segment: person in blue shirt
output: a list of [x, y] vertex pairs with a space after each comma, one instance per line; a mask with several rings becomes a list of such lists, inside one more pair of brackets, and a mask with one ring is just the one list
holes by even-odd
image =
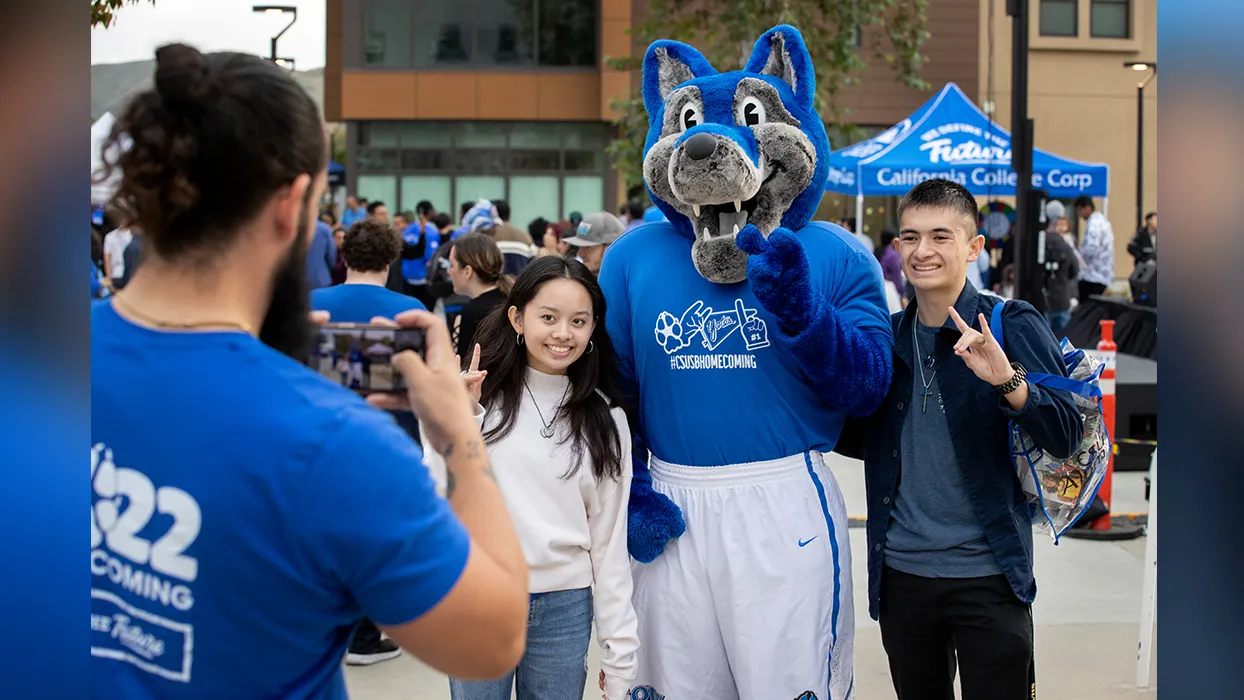
[[332, 269], [336, 262], [337, 254], [331, 227], [321, 221], [316, 220], [314, 224], [314, 235], [308, 247], [306, 259], [306, 278], [308, 287], [313, 290], [330, 286], [332, 282]]
[[357, 195], [348, 195], [346, 208], [340, 222], [342, 226], [348, 228], [354, 223], [367, 217], [367, 209], [361, 205]]
[[[303, 262], [314, 227], [311, 207], [326, 188], [327, 143], [318, 108], [286, 71], [256, 56], [232, 53], [203, 54], [183, 44], [157, 50], [153, 88], [139, 93], [119, 116], [116, 133], [133, 140], [130, 149], [107, 147], [109, 171], [121, 173], [115, 202], [147, 237], [147, 259], [123, 293], [92, 306], [91, 543], [91, 681], [94, 692], [107, 697], [188, 699], [251, 698], [346, 699], [342, 662], [351, 633], [362, 617], [372, 619], [399, 645], [446, 674], [483, 679], [507, 673], [523, 655], [528, 601], [525, 559], [492, 474], [445, 323], [423, 311], [406, 312], [396, 322], [426, 332], [425, 358], [406, 350], [392, 359], [410, 387], [408, 394], [362, 399], [289, 355], [305, 352], [313, 333]], [[419, 448], [375, 403], [416, 412], [429, 445], [448, 460], [453, 487], [440, 497]]]
[[366, 219], [354, 224], [346, 233], [342, 241], [341, 253], [347, 268], [345, 284], [313, 290], [310, 297], [312, 310], [327, 311], [334, 322], [347, 323], [367, 323], [376, 316], [391, 319], [403, 312], [413, 309], [427, 310], [423, 303], [415, 298], [389, 290], [385, 286], [389, 267], [398, 257], [402, 244], [387, 225], [376, 220]]
[[436, 213], [430, 201], [422, 200], [416, 206], [417, 221], [402, 228], [401, 271], [405, 284], [404, 289], [405, 293], [420, 300], [425, 307], [429, 309], [435, 307], [435, 300], [427, 291], [427, 270], [428, 262], [434, 255], [441, 242], [441, 233], [431, 219]]
[[[869, 612], [878, 622], [898, 698], [953, 698], [955, 675], [959, 675], [963, 700], [1025, 700], [1036, 695], [1033, 655], [1033, 508], [1027, 501], [1011, 460], [1009, 422], [1022, 427], [1040, 448], [1062, 458], [1073, 453], [1083, 437], [1082, 419], [1070, 393], [1041, 387], [1025, 380], [1026, 372], [1067, 376], [1061, 350], [1045, 319], [1030, 304], [980, 293], [968, 279], [968, 272], [982, 254], [985, 240], [976, 230], [977, 201], [964, 187], [946, 179], [931, 179], [916, 186], [899, 202], [899, 254], [915, 295], [906, 309], [890, 318], [894, 333], [893, 383], [877, 413], [850, 421], [837, 450], [865, 461], [868, 501], [867, 535]], [[998, 303], [1005, 303], [1001, 316], [1005, 353], [991, 332], [989, 319]]]

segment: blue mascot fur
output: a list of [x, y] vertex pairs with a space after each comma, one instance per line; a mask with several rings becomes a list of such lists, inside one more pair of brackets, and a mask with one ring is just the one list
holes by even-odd
[[[843, 228], [810, 220], [824, 193], [830, 147], [824, 126], [814, 108], [815, 76], [811, 58], [797, 29], [779, 25], [760, 37], [744, 70], [719, 74], [697, 50], [681, 42], [657, 41], [648, 48], [643, 65], [643, 95], [650, 122], [643, 167], [647, 190], [667, 221], [642, 224], [618, 239], [604, 258], [600, 279], [608, 303], [607, 328], [619, 355], [620, 373], [638, 408], [627, 544], [636, 562], [635, 603], [640, 619], [641, 659], [637, 689], [670, 697], [849, 698], [853, 631], [845, 509], [837, 485], [818, 456], [832, 450], [847, 415], [866, 416], [878, 408], [890, 385], [892, 336], [879, 265]], [[781, 632], [791, 619], [810, 619], [808, 631]], [[761, 599], [771, 594], [784, 609], [765, 610]], [[713, 589], [722, 581], [734, 581], [730, 594]], [[742, 612], [745, 600], [756, 610], [754, 619]], [[745, 489], [754, 503], [735, 502]]]

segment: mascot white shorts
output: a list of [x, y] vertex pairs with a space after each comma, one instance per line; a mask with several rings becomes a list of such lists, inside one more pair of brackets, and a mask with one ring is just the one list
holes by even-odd
[[650, 467], [655, 490], [670, 497], [682, 510], [688, 530], [650, 564], [634, 563], [634, 604], [639, 620], [639, 666], [630, 700], [847, 700], [853, 694], [853, 649], [854, 615], [847, 514], [838, 484], [819, 453], [812, 452], [767, 462], [708, 468], [670, 465], [653, 458]]

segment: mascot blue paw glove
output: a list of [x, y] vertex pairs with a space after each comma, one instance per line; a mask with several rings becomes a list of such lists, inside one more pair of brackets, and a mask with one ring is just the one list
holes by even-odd
[[660, 555], [668, 542], [681, 536], [687, 528], [681, 511], [670, 498], [654, 490], [647, 464], [649, 452], [640, 435], [636, 430], [633, 448], [633, 474], [628, 509], [628, 550], [631, 557], [642, 563], [650, 563]]
[[800, 335], [811, 326], [823, 305], [822, 296], [812, 288], [808, 260], [803, 247], [794, 233], [784, 227], [778, 227], [766, 238], [756, 225], [749, 224], [736, 236], [736, 246], [749, 255], [747, 263], [747, 277], [758, 300], [765, 309], [777, 316], [785, 333], [792, 336]]

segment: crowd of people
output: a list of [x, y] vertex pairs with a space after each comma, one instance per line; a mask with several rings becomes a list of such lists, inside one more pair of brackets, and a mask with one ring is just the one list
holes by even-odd
[[[92, 681], [100, 694], [164, 697], [345, 697], [341, 663], [372, 664], [408, 652], [448, 675], [454, 700], [577, 700], [583, 696], [593, 625], [603, 652], [598, 685], [606, 700], [656, 700], [650, 685], [633, 688], [642, 644], [627, 544], [635, 414], [619, 368], [636, 357], [615, 332], [624, 272], [604, 264], [612, 245], [661, 214], [636, 205], [515, 227], [504, 200], [463, 202], [455, 220], [427, 200], [402, 213], [351, 194], [340, 218], [330, 206], [315, 214], [326, 187], [326, 145], [319, 109], [283, 69], [256, 57], [172, 45], [157, 51], [155, 82], [120, 115], [117, 131], [133, 141], [107, 164], [123, 175], [113, 204], [121, 226], [102, 239], [92, 273], [106, 299], [92, 309]], [[1069, 455], [1083, 431], [1071, 395], [1024, 382], [1025, 372], [1063, 373], [1061, 354], [1047, 322], [1025, 304], [1005, 305], [1006, 352], [984, 324], [998, 298], [978, 293], [970, 272], [984, 253], [972, 195], [952, 182], [933, 180], [914, 187], [899, 205], [899, 230], [883, 232], [876, 252], [884, 278], [906, 297], [888, 325], [880, 308], [870, 332], [890, 342], [876, 366], [895, 369], [880, 408], [849, 419], [837, 450], [864, 460], [869, 481], [868, 542], [876, 577], [869, 591], [900, 697], [951, 697], [957, 662], [965, 698], [1027, 698], [1032, 691], [1032, 533], [1011, 468], [1006, 423], [1013, 420], [1052, 451]], [[426, 333], [425, 350], [392, 356], [408, 391], [357, 396], [297, 361], [326, 320], [416, 329]], [[1112, 232], [1090, 201], [1075, 208], [1089, 226], [1078, 248], [1061, 239], [1059, 267], [1088, 294], [1112, 280]], [[752, 326], [754, 347], [769, 347], [764, 324], [739, 301], [734, 313]], [[952, 435], [994, 431], [958, 451]]]

